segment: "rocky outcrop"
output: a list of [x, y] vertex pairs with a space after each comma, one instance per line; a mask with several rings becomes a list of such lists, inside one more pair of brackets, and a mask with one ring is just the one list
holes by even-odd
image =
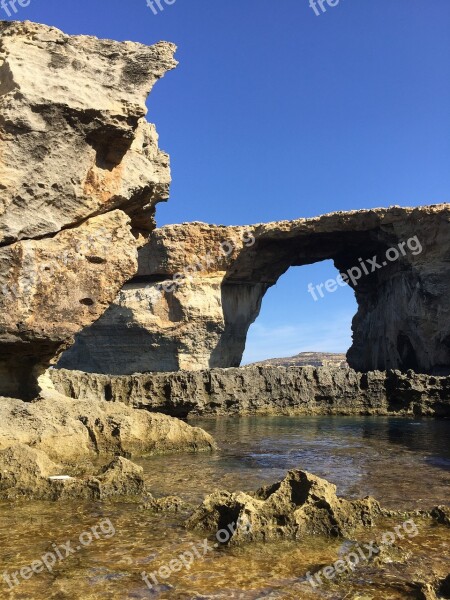
[[[450, 374], [450, 296], [448, 286], [450, 279], [450, 204], [413, 208], [392, 208], [333, 213], [315, 218], [264, 224], [247, 227], [225, 227], [195, 223], [167, 226], [153, 231], [147, 245], [140, 250], [138, 275], [125, 286], [113, 305], [101, 319], [78, 336], [77, 343], [62, 359], [61, 366], [86, 371], [119, 374], [150, 371], [195, 370], [218, 367], [232, 367], [240, 364], [248, 329], [259, 313], [263, 296], [291, 266], [301, 266], [330, 258], [345, 277], [339, 283], [331, 280], [313, 291], [316, 299], [346, 283], [354, 289], [359, 309], [353, 321], [353, 344], [347, 356], [350, 367], [361, 371], [395, 369], [437, 374]], [[305, 288], [302, 301], [314, 310], [314, 301]]]
[[161, 414], [156, 414], [128, 407], [121, 403], [113, 403], [82, 400], [74, 401], [55, 393], [46, 393], [46, 397], [32, 403], [12, 399], [0, 402], [0, 450], [22, 444], [44, 452], [54, 461], [73, 465], [89, 463], [103, 457], [123, 456], [128, 457], [174, 452], [210, 450], [216, 447], [212, 437], [201, 429], [193, 427], [177, 419]]
[[110, 464], [106, 465], [97, 473], [83, 477], [63, 475], [65, 468], [58, 464], [51, 461], [45, 453], [37, 449], [24, 445], [18, 445], [0, 451], [0, 499], [7, 500], [31, 499], [38, 500], [64, 500], [73, 499], [98, 500], [114, 496], [139, 496], [144, 492], [143, 469], [123, 457], [116, 457]]
[[116, 457], [112, 462], [104, 466], [100, 471], [97, 476], [99, 483], [99, 497], [104, 498], [110, 496], [139, 495], [144, 492], [144, 473], [143, 468], [122, 457]]
[[1, 284], [0, 305], [0, 395], [29, 398], [37, 394], [37, 379], [53, 357], [57, 356], [73, 339], [74, 335], [101, 316], [126, 278], [132, 276], [136, 268], [136, 254], [135, 241], [129, 229], [129, 219], [121, 210], [91, 218], [74, 230], [65, 230], [49, 239], [22, 241], [0, 249], [0, 280]]
[[51, 486], [50, 477], [61, 475], [61, 467], [53, 462], [49, 458], [43, 451], [35, 449], [23, 444], [16, 444], [15, 446], [0, 450], [0, 498], [14, 498], [24, 496], [33, 498], [35, 494], [39, 497], [50, 494]]
[[0, 244], [5, 245], [19, 240], [44, 237], [76, 225], [97, 214], [120, 208], [131, 217], [134, 229], [152, 230], [155, 203], [167, 199], [170, 180], [167, 155], [159, 150], [154, 126], [145, 120], [147, 97], [156, 81], [176, 65], [173, 56], [176, 47], [168, 42], [149, 47], [137, 43], [102, 40], [87, 36], [69, 36], [54, 28], [28, 22], [4, 22], [0, 24], [1, 126], [2, 139]]
[[[142, 496], [145, 490], [142, 468], [130, 462], [127, 458], [165, 453], [210, 451], [217, 448], [213, 438], [203, 430], [172, 417], [104, 401], [75, 401], [47, 388], [42, 392], [42, 397], [34, 402], [25, 402], [21, 400], [0, 398], [0, 499], [29, 498], [47, 500], [57, 500], [79, 498], [91, 500], [121, 495]], [[113, 461], [99, 469], [98, 465], [104, 463], [106, 458]]]
[[299, 539], [306, 535], [320, 535], [334, 537], [348, 536], [359, 526], [372, 526], [381, 513], [380, 505], [372, 498], [350, 501], [337, 497], [335, 485], [305, 471], [293, 470], [281, 481], [269, 486], [263, 487], [254, 493], [236, 492], [216, 492], [208, 496], [187, 521], [187, 528], [204, 529], [215, 532], [223, 530], [231, 532], [230, 543], [235, 544], [253, 541], [266, 541], [279, 538], [290, 539]]
[[0, 394], [28, 398], [36, 395], [38, 375], [72, 342], [75, 334], [98, 319], [127, 280], [133, 277], [137, 268], [137, 247], [142, 241], [141, 231], [146, 233], [154, 227], [153, 215], [156, 203], [167, 198], [170, 179], [168, 156], [159, 150], [154, 126], [146, 121], [146, 97], [156, 81], [176, 65], [173, 56], [175, 46], [162, 42], [151, 47], [129, 42], [122, 43], [85, 36], [68, 36], [54, 28], [27, 22], [0, 22], [0, 334]]
[[60, 369], [50, 369], [49, 375], [56, 389], [67, 396], [88, 401], [102, 399], [181, 417], [192, 415], [283, 414], [378, 414], [425, 415], [443, 417], [450, 417], [450, 377], [419, 375], [411, 371], [405, 374], [398, 371], [359, 373], [352, 370], [335, 367], [246, 367], [230, 369], [216, 369], [198, 372], [154, 373], [128, 376], [107, 376]]
[[187, 509], [187, 505], [183, 499], [177, 496], [167, 496], [160, 498], [154, 498], [150, 493], [146, 499], [145, 503], [139, 506], [139, 510], [148, 510], [156, 512], [173, 513], [177, 513]]

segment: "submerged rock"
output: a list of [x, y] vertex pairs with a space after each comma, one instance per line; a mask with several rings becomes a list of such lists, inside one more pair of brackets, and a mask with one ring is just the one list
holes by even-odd
[[348, 535], [357, 528], [363, 526], [372, 526], [381, 512], [381, 507], [375, 499], [369, 497], [361, 500], [350, 501], [337, 497], [335, 485], [305, 471], [291, 470], [283, 480], [272, 485], [264, 487], [253, 493], [220, 491], [207, 496], [186, 523], [188, 528], [205, 529], [216, 532], [225, 529], [231, 531], [230, 543], [238, 544], [248, 541], [263, 541], [280, 538], [296, 539], [308, 535], [321, 535], [335, 537]]
[[151, 495], [146, 498], [146, 502], [139, 507], [142, 510], [150, 510], [156, 512], [164, 512], [177, 513], [186, 508], [187, 505], [183, 499], [177, 496], [167, 496], [160, 498], [153, 498]]
[[438, 523], [443, 525], [450, 526], [450, 506], [437, 506], [431, 511], [431, 515], [434, 520]]

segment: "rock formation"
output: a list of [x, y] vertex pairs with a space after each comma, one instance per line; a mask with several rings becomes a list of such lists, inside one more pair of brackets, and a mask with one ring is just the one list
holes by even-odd
[[306, 535], [321, 535], [334, 537], [349, 536], [357, 527], [373, 525], [376, 519], [381, 513], [380, 505], [372, 498], [350, 501], [337, 497], [335, 485], [305, 471], [293, 470], [281, 481], [262, 488], [254, 493], [236, 492], [216, 492], [206, 497], [187, 522], [188, 528], [205, 529], [215, 532], [223, 530], [231, 530], [230, 544], [254, 541], [266, 541], [279, 538], [299, 539]]
[[[78, 336], [76, 344], [61, 358], [62, 367], [97, 373], [128, 374], [135, 372], [189, 370], [239, 366], [248, 329], [259, 313], [264, 294], [288, 268], [332, 258], [337, 269], [345, 275], [355, 294], [359, 309], [353, 320], [353, 344], [347, 355], [349, 365], [359, 371], [397, 369], [436, 374], [450, 374], [450, 204], [413, 208], [392, 208], [333, 213], [315, 218], [242, 227], [225, 227], [196, 223], [167, 226], [153, 231], [147, 244], [140, 250], [138, 274], [126, 284], [104, 316]], [[315, 308], [311, 297], [305, 289], [298, 302]], [[336, 289], [339, 284], [330, 280], [329, 288]]]
[[64, 500], [75, 499], [94, 500], [105, 499], [112, 496], [121, 496], [140, 495], [145, 491], [143, 469], [125, 458], [117, 457], [110, 464], [106, 465], [93, 475], [82, 477], [62, 475], [66, 468], [56, 463], [52, 462], [44, 452], [25, 445], [18, 445], [0, 451], [0, 499], [12, 500], [23, 499], [46, 500]]
[[32, 397], [37, 391], [36, 378], [72, 341], [75, 334], [98, 319], [127, 280], [133, 277], [137, 268], [137, 246], [154, 226], [153, 215], [156, 202], [167, 199], [170, 180], [168, 155], [158, 150], [156, 128], [145, 120], [147, 95], [156, 81], [177, 64], [173, 58], [175, 46], [162, 42], [151, 47], [129, 42], [122, 43], [83, 36], [68, 36], [53, 28], [27, 22], [0, 22], [0, 291], [0, 395]]
[[117, 456], [132, 457], [170, 452], [212, 450], [216, 446], [211, 436], [200, 428], [192, 427], [180, 420], [161, 414], [153, 414], [149, 412], [128, 407], [121, 403], [110, 403], [92, 398], [88, 401], [74, 401], [55, 393], [46, 391], [44, 397], [32, 403], [11, 399], [7, 401], [0, 401], [0, 450], [19, 445], [25, 445], [46, 453], [51, 460], [68, 465], [77, 465], [88, 464], [99, 459]]
[[244, 368], [218, 369], [196, 372], [154, 373], [128, 376], [97, 375], [59, 369], [52, 369], [49, 374], [56, 389], [64, 395], [89, 402], [104, 398], [112, 402], [124, 403], [132, 406], [183, 418], [195, 415], [284, 414], [398, 415], [450, 417], [450, 377], [439, 377], [415, 374], [412, 370], [405, 374], [398, 371], [361, 373], [337, 367], [246, 367]]

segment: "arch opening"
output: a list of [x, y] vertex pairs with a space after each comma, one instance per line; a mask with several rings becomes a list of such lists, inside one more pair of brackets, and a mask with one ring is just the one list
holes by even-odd
[[[294, 357], [301, 353], [336, 354], [343, 356], [328, 357], [345, 363], [345, 355], [352, 342], [351, 322], [358, 309], [354, 291], [344, 281], [342, 286], [337, 281], [339, 273], [331, 259], [320, 262], [300, 267], [291, 267], [278, 279], [277, 283], [268, 289], [261, 303], [261, 310], [249, 328], [241, 364], [246, 365], [272, 359], [286, 359]], [[321, 357], [309, 356], [301, 359], [315, 361]], [[274, 364], [286, 364], [277, 360]]]

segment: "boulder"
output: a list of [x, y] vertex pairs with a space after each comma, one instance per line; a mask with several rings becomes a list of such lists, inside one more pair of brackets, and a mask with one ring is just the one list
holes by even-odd
[[35, 448], [31, 448], [24, 444], [17, 444], [17, 445], [0, 450], [0, 498], [5, 499], [10, 499], [23, 497], [46, 498], [51, 495], [51, 483], [49, 479], [50, 476], [61, 474], [62, 467], [54, 462], [41, 450]]
[[144, 489], [144, 485], [143, 468], [122, 457], [117, 457], [110, 463], [103, 467], [100, 473], [97, 477], [100, 483], [101, 494], [102, 498], [119, 495], [139, 495], [143, 493]]
[[55, 463], [41, 450], [23, 444], [19, 444], [0, 451], [0, 499], [14, 500], [23, 499], [46, 500], [71, 500], [76, 499], [95, 500], [104, 499], [114, 496], [131, 496], [141, 495], [144, 489], [143, 468], [122, 457], [117, 457], [109, 464], [105, 466], [97, 473], [93, 475], [86, 473], [83, 477], [78, 476], [62, 475], [67, 468]]

